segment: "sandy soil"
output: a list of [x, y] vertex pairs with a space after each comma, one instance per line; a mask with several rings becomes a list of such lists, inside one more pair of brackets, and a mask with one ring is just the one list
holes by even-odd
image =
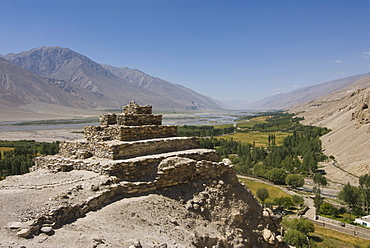
[[0, 140], [34, 140], [40, 142], [49, 142], [66, 140], [75, 139], [80, 139], [84, 137], [85, 136], [81, 133], [71, 133], [75, 131], [80, 131], [82, 130], [70, 129], [59, 129], [55, 130], [43, 130], [21, 131], [0, 132]]

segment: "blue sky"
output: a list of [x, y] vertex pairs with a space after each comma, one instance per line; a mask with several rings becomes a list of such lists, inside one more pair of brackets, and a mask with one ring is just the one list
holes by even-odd
[[244, 0], [122, 0], [117, 1], [103, 0], [0, 0], [0, 54], [15, 53], [43, 46], [58, 46], [72, 49], [98, 62], [120, 67], [136, 68], [149, 74], [190, 88], [202, 94], [219, 99], [240, 99], [253, 101], [275, 94], [356, 74], [370, 72], [370, 0]]

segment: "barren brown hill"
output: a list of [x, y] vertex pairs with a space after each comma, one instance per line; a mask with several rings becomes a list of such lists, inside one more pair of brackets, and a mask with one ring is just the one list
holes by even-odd
[[0, 57], [0, 111], [1, 117], [0, 121], [16, 120], [54, 118], [64, 118], [76, 115], [86, 114], [92, 111], [85, 110], [97, 107], [92, 101], [87, 101], [88, 96], [85, 91], [78, 86], [59, 80], [54, 80], [41, 77], [36, 74], [6, 60]]
[[[359, 80], [347, 87], [341, 90], [317, 99], [306, 104], [302, 104], [289, 110], [296, 113], [304, 111], [301, 115], [305, 117], [304, 124], [323, 126], [330, 128], [331, 132], [322, 137], [323, 147], [327, 156], [333, 155], [338, 163], [334, 165], [357, 176], [370, 172], [370, 157], [368, 156], [370, 141], [370, 113], [368, 107], [370, 103], [370, 76]], [[346, 184], [346, 180], [355, 184], [359, 181], [355, 177], [343, 179], [343, 175], [339, 173], [332, 178]]]
[[360, 74], [331, 81], [319, 84], [299, 88], [295, 90], [289, 92], [276, 94], [265, 98], [258, 101], [249, 105], [249, 109], [286, 109], [294, 107], [295, 105], [304, 104], [315, 99], [332, 93], [348, 86], [360, 79], [370, 75], [370, 72], [365, 74]]
[[136, 69], [132, 69], [125, 67], [116, 67], [108, 65], [101, 65], [106, 69], [118, 77], [122, 79], [126, 80], [134, 85], [139, 87], [153, 92], [173, 101], [180, 103], [188, 109], [199, 109], [206, 108], [217, 109], [221, 108], [215, 103], [215, 101], [181, 85], [168, 82], [168, 81], [155, 77], [153, 77], [141, 71]]

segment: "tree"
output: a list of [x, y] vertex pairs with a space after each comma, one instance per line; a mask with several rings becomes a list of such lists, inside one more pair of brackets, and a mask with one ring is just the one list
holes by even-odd
[[284, 236], [284, 240], [289, 243], [293, 244], [295, 247], [299, 248], [303, 248], [308, 247], [308, 240], [306, 235], [298, 230], [292, 229], [293, 230], [289, 230]]
[[262, 204], [264, 204], [265, 200], [269, 197], [269, 193], [267, 189], [263, 187], [262, 188], [258, 188], [256, 193], [258, 198], [261, 200]]
[[338, 197], [345, 202], [352, 208], [357, 206], [359, 202], [360, 196], [359, 191], [357, 187], [353, 186], [349, 183], [347, 183], [342, 189], [339, 193]]
[[303, 176], [296, 174], [288, 174], [285, 180], [285, 183], [288, 185], [294, 187], [292, 188], [300, 187], [304, 185], [304, 180]]
[[362, 197], [362, 202], [364, 212], [367, 207], [368, 214], [369, 212], [370, 191], [370, 176], [369, 174], [365, 174], [365, 175], [360, 176], [359, 181], [360, 186], [359, 187], [360, 192]]
[[349, 218], [352, 218], [352, 210], [355, 208], [357, 208], [358, 204], [360, 201], [360, 196], [361, 196], [358, 188], [354, 186], [353, 186], [349, 183], [347, 183], [338, 194], [338, 198], [342, 200], [347, 203], [351, 211], [351, 217]]
[[314, 188], [315, 197], [314, 200], [314, 205], [317, 210], [320, 209], [321, 204], [323, 203], [323, 199], [320, 192], [320, 189]]
[[320, 207], [319, 210], [319, 211], [321, 214], [330, 215], [334, 217], [336, 217], [339, 213], [338, 209], [336, 208], [331, 204], [327, 202], [323, 202]]
[[267, 170], [265, 169], [264, 168], [262, 164], [255, 164], [253, 167], [253, 174], [259, 177], [262, 177], [267, 178]]
[[315, 159], [314, 154], [311, 152], [309, 152], [303, 155], [303, 160], [302, 165], [303, 169], [311, 174], [317, 169], [317, 164], [318, 164], [316, 160]]
[[284, 169], [280, 168], [276, 168], [269, 171], [268, 176], [268, 180], [272, 181], [275, 184], [284, 184], [287, 174]]
[[325, 176], [319, 173], [315, 173], [317, 174], [314, 174], [313, 179], [314, 183], [317, 184], [319, 188], [324, 187], [326, 187], [328, 184], [327, 180]]
[[313, 233], [315, 230], [314, 225], [310, 220], [301, 218], [297, 218], [293, 219], [290, 225], [292, 229], [298, 230], [306, 235], [309, 233]]
[[274, 204], [275, 204], [281, 207], [285, 208], [289, 207], [293, 205], [291, 198], [292, 197], [282, 197], [284, 196], [278, 198], [274, 198]]
[[304, 200], [302, 196], [298, 195], [293, 195], [292, 198], [293, 203], [296, 204], [303, 204], [304, 202]]

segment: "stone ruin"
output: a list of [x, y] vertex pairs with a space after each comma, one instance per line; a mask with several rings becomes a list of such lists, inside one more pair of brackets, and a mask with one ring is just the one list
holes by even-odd
[[[263, 209], [251, 192], [239, 183], [232, 165], [226, 161], [220, 162], [221, 158], [213, 149], [200, 149], [200, 139], [192, 137], [177, 137], [177, 126], [162, 125], [162, 115], [152, 115], [152, 106], [140, 106], [131, 101], [120, 114], [110, 113], [100, 115], [100, 126], [86, 126], [84, 130], [85, 139], [61, 142], [58, 154], [35, 158], [35, 164], [30, 171], [47, 171], [46, 177], [62, 175], [60, 181], [50, 184], [31, 186], [23, 185], [24, 189], [38, 189], [27, 193], [30, 197], [38, 199], [38, 207], [21, 213], [17, 223], [11, 222], [7, 228], [15, 230], [20, 238], [49, 232], [81, 217], [90, 211], [96, 210], [120, 198], [165, 191], [174, 187], [183, 187], [180, 191], [191, 195], [184, 197], [176, 194], [176, 198], [181, 200], [186, 208], [203, 216], [204, 220], [223, 222], [225, 227], [230, 225], [229, 238], [209, 237], [200, 237], [194, 246], [203, 247], [222, 243], [221, 247], [249, 247], [253, 244], [264, 244], [258, 247], [285, 247], [281, 237], [275, 234], [281, 218]], [[90, 174], [75, 180], [64, 180], [68, 173], [85, 172]], [[245, 245], [229, 245], [231, 239]], [[0, 185], [0, 189], [12, 189], [12, 186]], [[31, 173], [27, 178], [40, 177]], [[14, 201], [23, 199], [14, 195]], [[42, 192], [49, 189], [48, 195]], [[53, 196], [54, 192], [61, 192]]]
[[[100, 114], [100, 126], [86, 126], [84, 130], [85, 139], [61, 142], [59, 146], [59, 155], [36, 158], [34, 169], [42, 168], [57, 171], [87, 170], [109, 176], [114, 176], [117, 181], [150, 182], [150, 189], [156, 189], [165, 186], [170, 186], [188, 182], [197, 178], [216, 178], [232, 168], [220, 162], [220, 157], [214, 150], [206, 149], [200, 149], [200, 138], [188, 137], [177, 137], [177, 126], [162, 125], [162, 115], [152, 115], [152, 106], [140, 106], [133, 102], [123, 108], [123, 114]], [[164, 159], [178, 157], [191, 159], [198, 161], [194, 167], [187, 166], [181, 170], [172, 166], [163, 168], [159, 166]]]

